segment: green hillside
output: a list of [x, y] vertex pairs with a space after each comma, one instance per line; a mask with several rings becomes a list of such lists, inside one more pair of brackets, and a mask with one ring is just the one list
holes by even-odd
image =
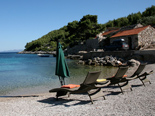
[[83, 18], [78, 21], [69, 22], [67, 25], [57, 30], [54, 30], [45, 35], [38, 39], [31, 42], [27, 43], [25, 47], [25, 51], [54, 51], [56, 48], [56, 41], [59, 39], [65, 50], [69, 45], [71, 47], [83, 41], [83, 42], [88, 39], [94, 38], [96, 35], [102, 31], [103, 31], [108, 27], [121, 27], [130, 25], [138, 23], [140, 23], [143, 25], [155, 25], [155, 6], [152, 6], [148, 8], [143, 12], [132, 13], [130, 14], [126, 17], [122, 17], [117, 19], [111, 20], [104, 24], [98, 24], [97, 19], [97, 15], [89, 15], [83, 16]]

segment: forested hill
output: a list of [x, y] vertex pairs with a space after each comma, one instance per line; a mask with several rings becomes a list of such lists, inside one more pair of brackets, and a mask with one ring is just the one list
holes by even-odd
[[97, 15], [89, 15], [83, 16], [83, 18], [78, 21], [69, 22], [67, 25], [57, 30], [54, 30], [43, 36], [34, 41], [27, 43], [25, 47], [25, 51], [54, 51], [56, 48], [56, 42], [58, 38], [65, 49], [66, 48], [69, 46], [71, 47], [77, 44], [79, 43], [77, 42], [85, 41], [86, 39], [90, 39], [95, 37], [96, 35], [102, 31], [103, 31], [108, 27], [121, 27], [130, 25], [140, 23], [143, 25], [155, 25], [155, 6], [152, 6], [148, 8], [147, 7], [145, 11], [141, 13], [142, 12], [132, 13], [130, 14], [126, 17], [122, 17], [117, 19], [111, 20], [104, 24], [98, 24], [97, 19]]

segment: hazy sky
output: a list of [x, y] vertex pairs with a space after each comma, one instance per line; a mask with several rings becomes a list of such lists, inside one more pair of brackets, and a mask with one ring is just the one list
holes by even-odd
[[132, 13], [142, 12], [146, 10], [146, 8], [150, 7], [155, 4], [155, 0], [0, 0], [0, 51], [18, 49], [24, 49], [27, 42], [30, 42], [39, 38], [51, 31], [54, 30], [58, 29], [62, 27], [75, 20], [79, 21], [82, 17], [89, 14], [92, 15], [97, 15], [98, 17], [98, 23], [103, 24], [111, 20], [126, 16], [127, 16]]

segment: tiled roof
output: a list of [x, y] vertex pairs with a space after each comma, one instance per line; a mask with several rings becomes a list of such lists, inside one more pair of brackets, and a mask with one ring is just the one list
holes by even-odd
[[123, 36], [131, 35], [135, 35], [139, 33], [148, 27], [149, 27], [149, 25], [147, 26], [142, 27], [129, 30], [119, 32], [111, 37], [111, 38]]
[[118, 28], [117, 30], [113, 30], [105, 32], [102, 34], [104, 36], [110, 34], [110, 33], [118, 31]]

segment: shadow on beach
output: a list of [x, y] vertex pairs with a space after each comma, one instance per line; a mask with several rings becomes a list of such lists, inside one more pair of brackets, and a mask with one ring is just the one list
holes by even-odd
[[[90, 102], [89, 97], [87, 94], [83, 94], [77, 95], [79, 94], [73, 94], [75, 95], [71, 94], [73, 95], [72, 98], [70, 96], [69, 98], [65, 96], [66, 97], [62, 97], [58, 99], [54, 97], [46, 98], [48, 99], [38, 100], [38, 102], [47, 104], [51, 104], [52, 106], [63, 105], [66, 107], [74, 106], [78, 105], [91, 104], [91, 100]], [[110, 90], [103, 90], [103, 93], [105, 97], [109, 96], [114, 95], [122, 94], [120, 90], [119, 92], [118, 89], [118, 87], [114, 86], [110, 86], [105, 88], [110, 88]], [[94, 102], [99, 100], [97, 99], [93, 100]], [[102, 97], [98, 98], [101, 99], [105, 99]], [[115, 87], [117, 90], [113, 90]], [[72, 99], [73, 98], [75, 99]]]
[[70, 99], [61, 98], [57, 99], [53, 97], [51, 97], [46, 99], [40, 100], [37, 101], [41, 103], [51, 104], [52, 106], [63, 105], [66, 107], [74, 106], [78, 105], [91, 104], [90, 100], [86, 100], [74, 99], [70, 98]]

